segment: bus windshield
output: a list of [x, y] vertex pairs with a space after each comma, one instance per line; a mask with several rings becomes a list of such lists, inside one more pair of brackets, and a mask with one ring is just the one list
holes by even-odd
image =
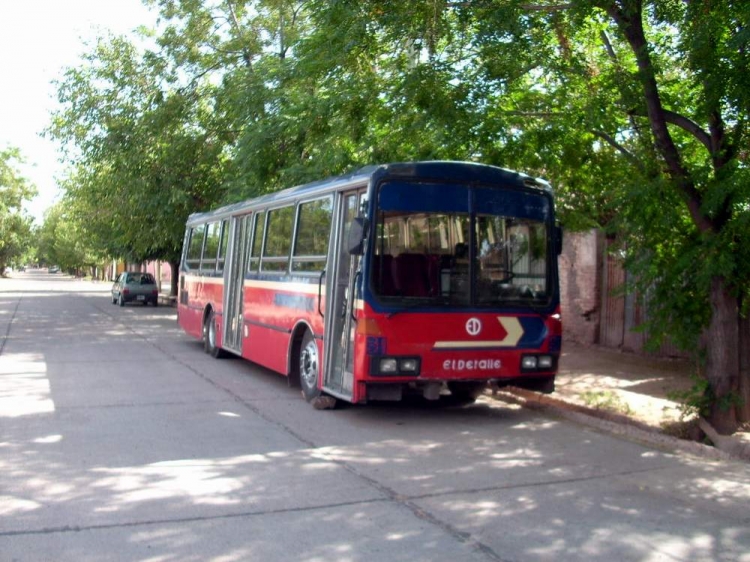
[[480, 307], [523, 306], [545, 306], [551, 299], [548, 205], [546, 198], [534, 193], [520, 193], [497, 189], [477, 189], [481, 194], [469, 197], [468, 188], [420, 185], [416, 188], [417, 198], [403, 196], [403, 191], [412, 187], [401, 183], [399, 198], [387, 192], [397, 187], [387, 185], [381, 188], [380, 207], [377, 214], [373, 261], [370, 270], [370, 285], [374, 293], [384, 304], [412, 306], [475, 306]]

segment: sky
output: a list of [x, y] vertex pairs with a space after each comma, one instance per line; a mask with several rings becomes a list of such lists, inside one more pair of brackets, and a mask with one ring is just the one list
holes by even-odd
[[61, 78], [65, 67], [78, 66], [86, 42], [109, 33], [128, 34], [141, 25], [152, 27], [156, 20], [156, 13], [143, 6], [140, 0], [0, 0], [0, 150], [11, 146], [19, 149], [26, 162], [20, 169], [22, 175], [35, 185], [39, 194], [25, 209], [41, 224], [44, 211], [54, 203], [60, 195], [56, 180], [65, 171], [56, 143], [39, 136], [50, 122], [50, 112], [57, 107], [56, 91], [52, 81]]

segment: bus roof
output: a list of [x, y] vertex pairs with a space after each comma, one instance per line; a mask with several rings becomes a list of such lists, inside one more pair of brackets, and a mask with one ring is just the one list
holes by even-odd
[[406, 162], [367, 166], [347, 174], [292, 187], [221, 207], [211, 211], [194, 213], [188, 217], [188, 225], [201, 223], [237, 214], [250, 209], [270, 207], [276, 204], [334, 191], [347, 185], [364, 184], [372, 180], [378, 181], [385, 178], [432, 180], [438, 181], [448, 179], [469, 183], [500, 184], [512, 187], [534, 188], [551, 192], [551, 185], [544, 180], [518, 172], [499, 167], [471, 162], [447, 161], [426, 161], [424, 162]]

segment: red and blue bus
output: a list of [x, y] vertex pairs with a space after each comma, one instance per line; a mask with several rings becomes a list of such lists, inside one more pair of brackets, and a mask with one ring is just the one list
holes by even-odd
[[188, 217], [179, 278], [178, 321], [187, 333], [203, 341], [204, 350], [215, 357], [232, 353], [287, 376], [316, 407], [331, 407], [337, 399], [359, 404], [376, 400], [399, 400], [410, 392], [432, 399], [448, 396], [471, 402], [489, 385], [513, 386], [552, 393], [562, 344], [557, 261], [563, 235], [556, 224], [552, 192], [546, 181], [497, 167], [463, 162], [417, 162], [370, 166], [348, 175], [303, 185]]

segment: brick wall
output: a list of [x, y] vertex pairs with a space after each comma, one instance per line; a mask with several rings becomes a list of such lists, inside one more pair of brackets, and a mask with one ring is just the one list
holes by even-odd
[[563, 325], [564, 341], [573, 341], [584, 344], [598, 343], [601, 299], [601, 275], [604, 238], [601, 232], [591, 230], [587, 232], [564, 232], [563, 251], [558, 260], [560, 276], [561, 308]]

